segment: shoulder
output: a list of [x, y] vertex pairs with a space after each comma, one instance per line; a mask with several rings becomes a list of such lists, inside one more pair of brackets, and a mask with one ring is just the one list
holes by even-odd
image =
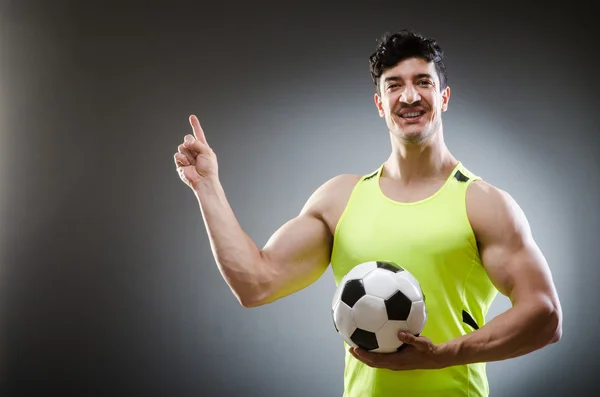
[[482, 179], [479, 179], [472, 182], [467, 190], [467, 199], [475, 203], [482, 201], [486, 203], [494, 203], [498, 204], [508, 199], [509, 195], [503, 190], [493, 185]]
[[327, 180], [316, 189], [309, 198], [305, 206], [305, 210], [316, 210], [324, 211], [328, 208], [337, 204], [341, 201], [348, 199], [356, 185], [362, 177], [358, 175], [350, 174], [341, 174]]
[[466, 197], [467, 215], [478, 240], [501, 239], [506, 239], [518, 236], [523, 236], [529, 233], [529, 226], [524, 213], [519, 205], [513, 197], [507, 192], [483, 180], [480, 179], [472, 182], [467, 190]]
[[340, 174], [328, 180], [318, 187], [308, 200], [302, 210], [301, 214], [313, 217], [322, 221], [329, 229], [333, 236], [337, 224], [347, 204], [356, 184], [360, 181], [362, 177], [358, 175], [348, 174]]
[[358, 175], [352, 174], [340, 174], [328, 180], [321, 185], [316, 191], [330, 196], [333, 194], [337, 194], [341, 191], [343, 192], [350, 193], [362, 177]]

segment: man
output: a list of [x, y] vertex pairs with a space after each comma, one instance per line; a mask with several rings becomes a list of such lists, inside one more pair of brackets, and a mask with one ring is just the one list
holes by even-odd
[[[427, 298], [428, 320], [421, 336], [398, 334], [409, 347], [392, 354], [377, 354], [350, 348], [345, 359], [344, 397], [384, 396], [486, 396], [489, 392], [484, 363], [524, 355], [559, 340], [561, 336], [562, 311], [546, 260], [535, 243], [525, 216], [510, 195], [480, 179], [454, 158], [444, 143], [441, 114], [448, 109], [450, 94], [441, 49], [435, 41], [407, 30], [384, 36], [370, 59], [372, 76], [376, 89], [374, 99], [377, 110], [387, 124], [391, 140], [391, 154], [377, 170], [364, 176], [340, 175], [326, 182], [313, 193], [299, 215], [285, 224], [259, 249], [237, 222], [218, 178], [217, 160], [196, 117], [189, 117], [195, 135], [187, 135], [174, 157], [181, 180], [192, 188], [198, 200], [217, 264], [224, 278], [242, 305], [249, 308], [270, 303], [306, 287], [318, 279], [331, 263], [337, 284], [353, 266], [366, 261], [382, 259], [398, 261], [419, 280]], [[498, 290], [511, 299], [512, 307], [484, 325], [485, 315]]]

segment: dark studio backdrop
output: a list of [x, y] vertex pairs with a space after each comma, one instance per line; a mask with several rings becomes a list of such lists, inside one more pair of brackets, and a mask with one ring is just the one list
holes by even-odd
[[[298, 213], [310, 194], [326, 180], [340, 173], [364, 174], [376, 168], [389, 154], [389, 134], [373, 103], [368, 60], [381, 33], [409, 27], [437, 39], [445, 51], [452, 93], [449, 110], [443, 116], [446, 141], [453, 152], [468, 168], [513, 195], [527, 215], [537, 241], [549, 262], [564, 310], [563, 341], [522, 358], [487, 364], [492, 396], [593, 396], [598, 391], [598, 258], [599, 143], [597, 9], [593, 2], [571, 1], [558, 6], [493, 3], [370, 2], [311, 5], [304, 2], [284, 3], [175, 2], [5, 1], [0, 2], [0, 381], [2, 396], [288, 396], [342, 396], [344, 348], [332, 325], [329, 306], [335, 287], [330, 268], [315, 285], [275, 303], [255, 309], [242, 309], [221, 277], [213, 260], [197, 201], [175, 172], [173, 153], [189, 129], [188, 114], [197, 113], [219, 160], [221, 179], [236, 214], [246, 232], [261, 246], [278, 227]], [[510, 307], [508, 299], [498, 295], [487, 319]]]

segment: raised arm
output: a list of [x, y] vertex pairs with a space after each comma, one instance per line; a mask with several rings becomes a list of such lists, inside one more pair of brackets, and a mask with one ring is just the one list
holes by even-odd
[[339, 178], [335, 178], [321, 187], [311, 196], [299, 215], [282, 226], [268, 241], [264, 248], [260, 249], [241, 227], [229, 203], [218, 177], [216, 156], [209, 146], [197, 119], [193, 115], [190, 119], [194, 132], [194, 136], [188, 134], [174, 157], [181, 179], [192, 188], [197, 198], [208, 234], [212, 251], [221, 274], [243, 307], [253, 307], [272, 302], [306, 287], [315, 281], [322, 275], [329, 265], [332, 243], [332, 235], [323, 215], [331, 203], [330, 192]]
[[547, 262], [533, 238], [527, 219], [518, 204], [506, 193], [480, 180], [471, 186], [467, 195], [468, 214], [477, 238], [484, 268], [497, 289], [511, 300], [512, 307], [494, 318], [483, 327], [469, 334], [450, 341], [440, 346], [440, 350], [446, 352], [445, 356], [451, 358], [448, 365], [495, 361], [516, 357], [529, 353], [559, 340], [562, 332], [562, 314], [561, 307]]

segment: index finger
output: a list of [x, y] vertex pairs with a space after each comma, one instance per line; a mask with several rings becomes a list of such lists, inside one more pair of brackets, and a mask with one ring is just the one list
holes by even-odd
[[205, 135], [197, 117], [195, 115], [191, 115], [189, 119], [191, 125], [195, 136], [197, 140], [206, 145], [208, 145], [207, 141], [206, 140]]

